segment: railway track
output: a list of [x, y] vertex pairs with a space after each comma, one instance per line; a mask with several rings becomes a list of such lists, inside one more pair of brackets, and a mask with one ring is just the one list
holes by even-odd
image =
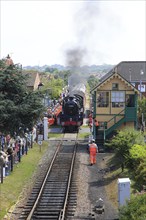
[[76, 191], [77, 193], [76, 181], [72, 181], [73, 179], [73, 172], [75, 161], [76, 152], [77, 146], [77, 134], [65, 134], [58, 146], [46, 173], [45, 176], [40, 177], [34, 187], [30, 197], [19, 218], [21, 220], [26, 219], [24, 220], [42, 219], [61, 220], [68, 219], [73, 216], [74, 211], [76, 206]]

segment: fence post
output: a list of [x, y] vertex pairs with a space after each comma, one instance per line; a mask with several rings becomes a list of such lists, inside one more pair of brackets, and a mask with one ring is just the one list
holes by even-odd
[[0, 167], [1, 179], [1, 183], [3, 183], [3, 179], [4, 175], [3, 169], [5, 164], [4, 158], [1, 156], [0, 157]]
[[27, 135], [25, 136], [26, 140], [26, 144], [25, 146], [26, 156], [28, 151], [28, 146]]
[[13, 154], [11, 154], [10, 157], [11, 170], [12, 172], [13, 170]]
[[33, 135], [31, 131], [30, 138], [30, 142], [31, 140], [30, 146], [32, 149], [33, 145]]
[[44, 140], [48, 140], [48, 118], [46, 117], [44, 117]]
[[22, 145], [22, 154], [23, 156], [25, 151], [24, 148], [24, 142]]
[[0, 165], [1, 178], [1, 183], [3, 183], [3, 165]]
[[19, 143], [19, 145], [18, 157], [18, 161], [21, 162], [21, 147]]

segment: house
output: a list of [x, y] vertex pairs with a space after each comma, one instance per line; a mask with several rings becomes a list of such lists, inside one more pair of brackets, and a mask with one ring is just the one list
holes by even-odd
[[113, 136], [114, 132], [115, 132], [124, 128], [127, 126], [132, 127], [132, 128], [137, 127], [137, 104], [138, 96], [140, 93], [136, 87], [132, 84], [118, 72], [118, 67], [113, 72], [109, 72], [106, 76], [102, 78], [102, 80], [96, 87], [91, 90], [92, 97], [93, 115], [93, 119], [98, 121], [98, 126], [93, 125], [93, 136], [98, 144], [99, 148], [104, 145], [105, 141]]
[[142, 92], [141, 93], [140, 95], [146, 97], [146, 61], [122, 61], [117, 65], [110, 71], [99, 80], [102, 81], [106, 79], [108, 77], [113, 73], [114, 69], [129, 82], [133, 85], [134, 85], [136, 89], [137, 89]]
[[27, 85], [28, 90], [33, 91], [39, 88], [37, 87], [40, 85], [41, 85], [40, 77], [38, 72], [26, 72], [22, 71], [22, 65], [18, 64], [14, 64], [13, 61], [9, 55], [8, 55], [5, 60], [6, 64], [6, 65], [10, 66], [8, 65], [14, 65], [21, 69], [23, 75], [27, 76], [27, 82], [26, 87]]
[[37, 87], [39, 86], [41, 82], [39, 73], [37, 72], [23, 72], [24, 75], [27, 76], [27, 87], [29, 91], [34, 91], [39, 88]]

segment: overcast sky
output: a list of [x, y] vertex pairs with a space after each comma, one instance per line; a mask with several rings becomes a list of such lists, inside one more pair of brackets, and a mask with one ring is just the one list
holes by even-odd
[[70, 65], [74, 64], [83, 65], [100, 65], [104, 63], [109, 64], [116, 64], [122, 61], [140, 61], [146, 60], [146, 0], [131, 0], [113, 1], [107, 0], [97, 1], [93, 0], [87, 1], [72, 0], [60, 1], [53, 1], [49, 0], [44, 1], [40, 0], [36, 1], [32, 0], [33, 1], [24, 0], [26, 1], [1, 0], [1, 15], [0, 19], [1, 25], [1, 50], [0, 54], [1, 58], [6, 57], [9, 53], [15, 63], [20, 63], [24, 66], [29, 65], [50, 65], [55, 64]]

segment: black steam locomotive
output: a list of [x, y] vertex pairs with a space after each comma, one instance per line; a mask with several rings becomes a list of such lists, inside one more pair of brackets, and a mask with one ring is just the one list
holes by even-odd
[[65, 132], [77, 132], [79, 128], [83, 123], [84, 112], [85, 98], [85, 85], [82, 83], [81, 83], [69, 88], [69, 91], [67, 96], [63, 99], [62, 108], [62, 113], [60, 117], [60, 123], [64, 129]]

